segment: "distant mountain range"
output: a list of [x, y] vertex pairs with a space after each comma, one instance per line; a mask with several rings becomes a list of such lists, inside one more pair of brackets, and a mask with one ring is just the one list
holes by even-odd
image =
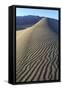
[[38, 22], [38, 21], [42, 18], [38, 16], [34, 16], [28, 15], [30, 16], [17, 16], [16, 19], [16, 29], [23, 29], [29, 27]]
[[[16, 19], [16, 30], [19, 30], [24, 29], [30, 27], [39, 21], [43, 18], [45, 17], [36, 16], [30, 15], [27, 16], [17, 16]], [[55, 19], [47, 18], [48, 24], [53, 30], [53, 31], [58, 32], [58, 20]]]

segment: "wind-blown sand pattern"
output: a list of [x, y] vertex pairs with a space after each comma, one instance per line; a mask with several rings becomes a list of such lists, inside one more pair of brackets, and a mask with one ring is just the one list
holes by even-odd
[[44, 18], [37, 23], [33, 25], [33, 26], [23, 30], [16, 31], [16, 82], [24, 82], [37, 81], [52, 80], [58, 80], [59, 78], [59, 72], [58, 63], [59, 65], [58, 61], [59, 63], [58, 58], [58, 34], [54, 32], [53, 31], [49, 26], [48, 23], [47, 18]]

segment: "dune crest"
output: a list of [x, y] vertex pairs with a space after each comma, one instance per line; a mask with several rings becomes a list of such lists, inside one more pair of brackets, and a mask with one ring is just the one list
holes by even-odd
[[43, 18], [33, 26], [38, 26], [36, 25], [41, 26], [47, 25], [47, 18]]

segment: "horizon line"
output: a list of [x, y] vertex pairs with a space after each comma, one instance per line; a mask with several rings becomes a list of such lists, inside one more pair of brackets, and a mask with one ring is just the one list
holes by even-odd
[[45, 18], [56, 19], [54, 20], [59, 20], [59, 17], [58, 19], [56, 18], [55, 18], [44, 16], [32, 15], [24, 15], [22, 16], [17, 16], [15, 17], [20, 17], [31, 16], [36, 16], [41, 18], [41, 17]]

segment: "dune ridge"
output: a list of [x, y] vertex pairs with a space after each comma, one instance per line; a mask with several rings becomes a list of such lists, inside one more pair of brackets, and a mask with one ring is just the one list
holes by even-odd
[[24, 82], [37, 81], [52, 80], [58, 80], [59, 78], [59, 73], [58, 64], [59, 66], [58, 59], [58, 37], [57, 33], [53, 32], [52, 28], [50, 27], [48, 23], [48, 19], [46, 18], [41, 19], [38, 23], [37, 23], [33, 25], [33, 26], [23, 30], [16, 31], [16, 82]]

